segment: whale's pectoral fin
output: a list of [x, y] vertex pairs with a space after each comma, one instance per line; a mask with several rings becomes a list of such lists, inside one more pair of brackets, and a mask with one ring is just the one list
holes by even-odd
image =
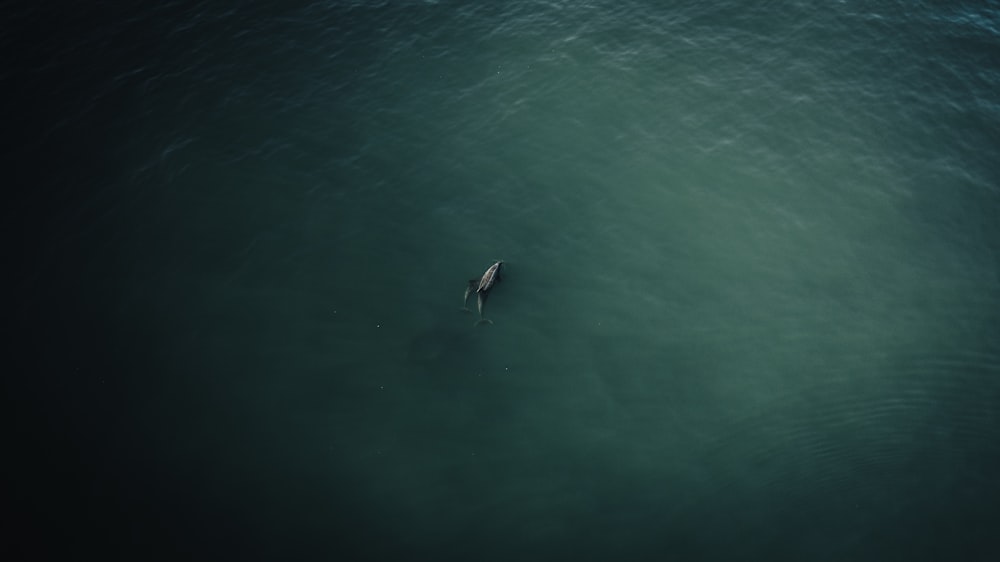
[[468, 307], [468, 302], [470, 295], [474, 293], [477, 290], [479, 281], [475, 279], [471, 279], [468, 283], [467, 288], [464, 295], [462, 311], [471, 312], [471, 311]]
[[483, 315], [484, 311], [485, 304], [488, 297], [488, 293], [484, 292], [478, 292], [478, 309], [480, 317], [480, 321], [477, 323], [482, 323], [485, 319]]
[[475, 292], [478, 286], [475, 279], [470, 279], [469, 284], [465, 289], [465, 295], [462, 299], [462, 312], [473, 312], [469, 308], [469, 295]]

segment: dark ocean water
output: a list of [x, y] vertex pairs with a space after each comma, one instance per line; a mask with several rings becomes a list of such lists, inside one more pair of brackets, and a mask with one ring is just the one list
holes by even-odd
[[[997, 2], [879, 2], [366, 2], [268, 3], [166, 2], [144, 7], [95, 2], [71, 8], [6, 2], [3, 29], [7, 189], [9, 397], [8, 506], [15, 521], [4, 559], [651, 560], [998, 560], [1000, 553], [1000, 6]], [[486, 327], [459, 311], [464, 285], [500, 258], [507, 274], [488, 302]]]

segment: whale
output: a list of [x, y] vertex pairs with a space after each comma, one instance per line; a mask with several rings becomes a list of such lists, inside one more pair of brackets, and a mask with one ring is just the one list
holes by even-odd
[[493, 321], [484, 317], [484, 307], [490, 292], [502, 279], [503, 260], [498, 260], [489, 267], [482, 276], [476, 279], [470, 279], [464, 294], [464, 302], [462, 310], [472, 312], [468, 307], [469, 298], [474, 294], [477, 296], [477, 306], [480, 318], [475, 324], [476, 326], [487, 323], [492, 325]]

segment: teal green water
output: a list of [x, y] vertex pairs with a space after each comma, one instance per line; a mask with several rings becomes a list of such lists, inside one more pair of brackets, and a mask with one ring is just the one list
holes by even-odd
[[[987, 560], [995, 556], [1000, 380], [1000, 190], [998, 186], [1000, 9], [996, 4], [810, 3], [766, 5], [630, 2], [516, 2], [484, 5], [444, 1], [324, 3], [232, 9], [174, 4], [94, 27], [89, 45], [117, 55], [46, 139], [84, 123], [101, 124], [89, 188], [46, 225], [45, 257], [30, 260], [24, 286], [41, 283], [40, 296], [20, 308], [25, 317], [69, 308], [80, 313], [57, 329], [36, 328], [37, 339], [88, 349], [90, 363], [63, 354], [43, 365], [84, 371], [52, 391], [67, 426], [94, 417], [96, 429], [67, 430], [86, 474], [88, 512], [116, 521], [129, 512], [128, 532], [85, 539], [148, 553], [356, 559], [887, 560]], [[489, 298], [487, 327], [459, 311], [464, 285], [498, 258], [506, 261], [506, 277]]]

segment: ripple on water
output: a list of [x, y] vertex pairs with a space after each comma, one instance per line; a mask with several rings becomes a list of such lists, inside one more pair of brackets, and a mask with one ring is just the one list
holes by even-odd
[[936, 479], [982, 481], [974, 459], [1000, 453], [994, 434], [1000, 418], [996, 410], [1000, 393], [1000, 354], [964, 353], [913, 355], [897, 360], [890, 371], [871, 374], [880, 379], [852, 385], [842, 378], [826, 378], [806, 390], [811, 399], [803, 399], [803, 388], [772, 397], [767, 408], [729, 421], [732, 431], [718, 437], [705, 451], [705, 463], [718, 490], [736, 494], [764, 494], [781, 493], [802, 496], [849, 494], [898, 478], [924, 484]]

